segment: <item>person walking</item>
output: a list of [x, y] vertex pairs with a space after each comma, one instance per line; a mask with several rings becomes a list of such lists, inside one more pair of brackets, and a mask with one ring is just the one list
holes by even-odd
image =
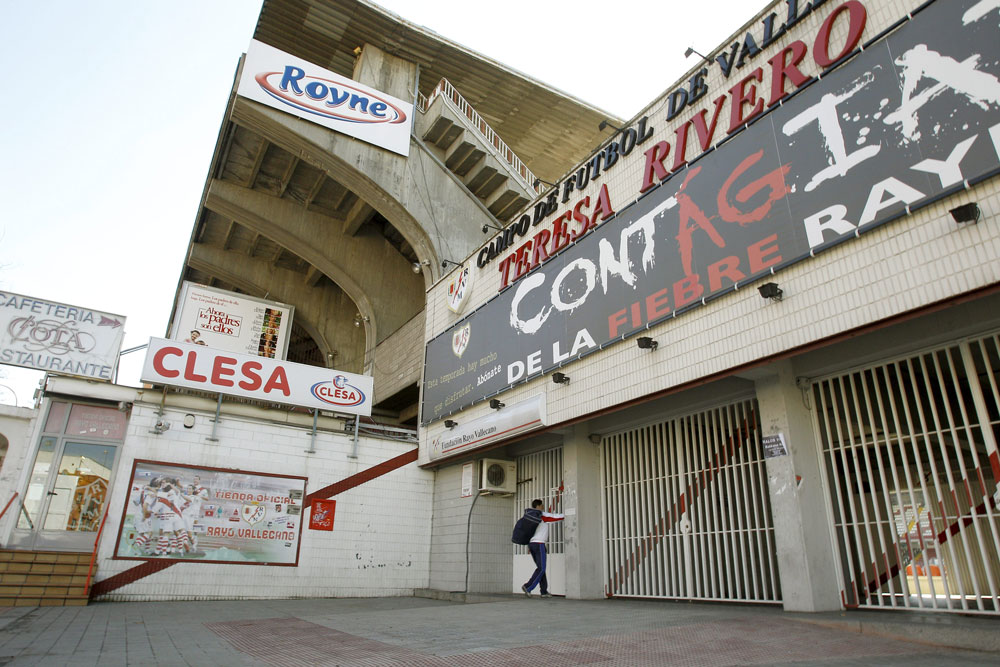
[[546, 573], [547, 558], [546, 543], [549, 532], [548, 523], [564, 520], [564, 514], [546, 512], [542, 511], [543, 503], [541, 499], [534, 499], [531, 504], [531, 509], [525, 511], [525, 516], [537, 520], [538, 524], [529, 544], [529, 550], [535, 564], [536, 568], [529, 581], [521, 587], [525, 595], [530, 597], [532, 591], [537, 585], [540, 589], [540, 596], [544, 598], [550, 597]]

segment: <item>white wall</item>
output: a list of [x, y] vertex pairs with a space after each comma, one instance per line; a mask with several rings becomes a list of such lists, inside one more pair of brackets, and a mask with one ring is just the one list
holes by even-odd
[[[510, 534], [513, 527], [514, 505], [513, 497], [492, 495], [461, 497], [462, 464], [439, 469], [434, 490], [434, 513], [431, 552], [430, 587], [438, 590], [483, 593], [509, 593], [513, 551]], [[466, 585], [467, 566], [469, 579]]]
[[[104, 599], [123, 600], [290, 598], [295, 597], [364, 597], [410, 595], [415, 588], [427, 588], [433, 475], [411, 463], [336, 496], [335, 524], [333, 532], [311, 531], [307, 528], [308, 510], [303, 519], [299, 567], [289, 567], [180, 563], [109, 593]], [[313, 454], [308, 454], [311, 429], [222, 414], [214, 443], [207, 440], [212, 431], [211, 414], [196, 413], [196, 425], [190, 430], [182, 426], [183, 415], [194, 411], [166, 408], [165, 418], [173, 426], [161, 436], [149, 432], [156, 420], [156, 404], [135, 403], [109, 503], [111, 508], [99, 552], [98, 581], [141, 564], [137, 561], [112, 559], [133, 462], [135, 458], [308, 477], [307, 494], [411, 450], [412, 444], [361, 436], [357, 459], [349, 459], [354, 440], [347, 434], [318, 433]]]
[[[14, 493], [21, 491], [20, 487], [25, 467], [33, 463], [27, 458], [32, 450], [32, 429], [39, 410], [6, 406], [0, 406], [0, 432], [8, 441], [8, 448], [0, 472], [0, 511], [8, 502]], [[0, 522], [0, 535], [7, 536], [16, 522], [21, 498], [19, 497], [9, 507]]]

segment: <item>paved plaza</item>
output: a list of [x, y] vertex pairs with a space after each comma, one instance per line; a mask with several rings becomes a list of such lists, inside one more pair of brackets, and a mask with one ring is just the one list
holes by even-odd
[[773, 607], [698, 604], [617, 599], [594, 601], [494, 596], [471, 603], [415, 597], [397, 598], [101, 603], [79, 608], [10, 608], [0, 613], [0, 665], [327, 665], [444, 666], [697, 665], [995, 665], [1000, 662], [997, 620], [964, 616], [874, 612], [790, 614]]

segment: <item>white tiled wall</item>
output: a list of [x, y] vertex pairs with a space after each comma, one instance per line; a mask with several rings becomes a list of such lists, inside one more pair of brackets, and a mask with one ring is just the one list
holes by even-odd
[[[333, 532], [312, 531], [307, 528], [308, 510], [303, 518], [299, 567], [280, 567], [180, 563], [112, 592], [107, 598], [119, 600], [322, 597], [361, 597], [410, 595], [413, 589], [427, 587], [433, 475], [411, 463], [338, 495]], [[308, 476], [307, 494], [409, 451], [413, 445], [363, 436], [359, 440], [357, 460], [348, 457], [353, 447], [352, 435], [321, 433], [316, 438], [314, 454], [308, 454], [311, 430], [222, 415], [214, 443], [207, 440], [212, 431], [211, 415], [200, 414], [193, 429], [182, 428], [183, 411], [166, 410], [165, 418], [173, 427], [161, 436], [149, 432], [156, 419], [157, 406], [137, 403], [133, 410], [110, 500], [111, 509], [100, 548], [97, 581], [141, 564], [137, 561], [111, 559], [134, 458], [205, 466]]]
[[[562, 368], [573, 379], [569, 385], [554, 385], [547, 375], [502, 393], [501, 399], [508, 405], [541, 393], [547, 394], [548, 423], [557, 423], [718, 373], [930, 304], [941, 302], [1000, 281], [1000, 223], [1000, 181], [994, 179], [871, 231], [777, 273], [775, 279], [784, 291], [783, 302], [764, 301], [753, 284], [651, 329], [648, 334], [659, 341], [658, 351], [639, 350], [631, 339]], [[587, 193], [593, 198], [601, 184], [607, 185], [616, 211], [635, 199], [645, 158], [638, 149], [624, 162], [559, 208], [560, 212]], [[638, 115], [648, 115], [656, 132], [643, 149], [662, 139], [674, 144], [673, 130], [737, 82], [738, 73], [725, 80], [717, 66], [710, 67], [709, 94], [668, 125], [666, 121], [666, 95]], [[862, 40], [863, 44], [923, 3], [919, 0], [863, 0], [868, 17]], [[821, 22], [839, 3], [826, 3], [757, 57], [743, 71], [762, 65], [769, 76], [766, 60], [795, 39], [804, 40], [812, 51], [812, 40]], [[428, 293], [426, 334], [429, 340], [460, 319], [446, 308], [447, 281], [441, 282]], [[473, 288], [465, 315], [495, 295], [501, 282], [496, 259], [478, 271], [473, 255]], [[978, 201], [984, 217], [977, 225], [956, 226], [947, 211], [967, 201]], [[421, 430], [421, 460], [427, 460], [427, 444], [445, 430], [440, 420]], [[463, 411], [460, 421], [483, 417], [490, 409], [483, 402]], [[781, 0], [759, 15], [777, 12], [779, 26], [787, 5]], [[727, 105], [720, 118], [716, 138], [723, 138], [729, 121]], [[800, 66], [806, 75], [816, 75], [818, 68], [809, 55]], [[697, 155], [697, 141], [693, 133], [688, 146], [689, 160]], [[755, 36], [760, 34], [759, 17], [749, 24]], [[835, 30], [832, 44], [842, 44], [845, 36]], [[726, 42], [742, 39], [746, 28]], [[836, 24], [843, 34], [845, 21]]]
[[[434, 496], [431, 553], [430, 587], [438, 590], [483, 593], [510, 593], [513, 547], [510, 541], [514, 512], [514, 498], [495, 495], [461, 497], [462, 465], [445, 467], [437, 472]], [[468, 567], [468, 586], [466, 589], [466, 573]]]

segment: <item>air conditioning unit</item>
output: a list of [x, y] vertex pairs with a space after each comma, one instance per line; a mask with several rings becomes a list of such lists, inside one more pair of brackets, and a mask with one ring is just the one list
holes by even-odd
[[512, 461], [491, 459], [482, 459], [480, 491], [494, 493], [512, 494], [516, 492], [516, 463]]

